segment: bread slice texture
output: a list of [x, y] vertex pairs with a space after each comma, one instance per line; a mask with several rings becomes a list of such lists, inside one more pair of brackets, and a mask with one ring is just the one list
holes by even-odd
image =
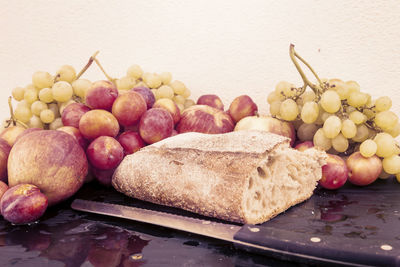
[[179, 208], [204, 215], [224, 220], [240, 223], [259, 224], [268, 220], [292, 206], [309, 198], [322, 174], [322, 167], [325, 163], [326, 156], [324, 152], [314, 149], [308, 149], [304, 153], [290, 148], [289, 139], [275, 134], [259, 131], [239, 131], [221, 134], [183, 133], [146, 147], [135, 153], [125, 157], [113, 175], [112, 183], [115, 189], [131, 197], [155, 203]]

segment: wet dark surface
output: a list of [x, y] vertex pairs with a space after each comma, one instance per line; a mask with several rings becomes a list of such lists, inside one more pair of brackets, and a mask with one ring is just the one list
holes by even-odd
[[[0, 266], [299, 266], [299, 263], [290, 262], [264, 255], [257, 254], [236, 248], [230, 243], [187, 233], [127, 220], [79, 212], [70, 209], [71, 200], [49, 209], [39, 222], [29, 225], [12, 225], [0, 218]], [[269, 232], [270, 236], [276, 235], [282, 240], [298, 237], [302, 238], [319, 237], [325, 242], [330, 237], [346, 245], [354, 241], [361, 246], [367, 242], [376, 243], [378, 248], [382, 245], [382, 240], [394, 247], [389, 253], [399, 253], [400, 231], [400, 184], [391, 180], [377, 182], [372, 186], [362, 188], [349, 186], [336, 191], [317, 190], [311, 199], [288, 210], [260, 227], [261, 231], [245, 238], [268, 240], [266, 233], [272, 229], [277, 229], [274, 233]], [[146, 205], [145, 203], [128, 198], [110, 188], [105, 188], [92, 183], [84, 186], [75, 197], [120, 204], [133, 203], [137, 205]], [[291, 240], [295, 242], [307, 242], [304, 240]]]
[[[134, 266], [299, 266], [296, 264], [251, 253], [236, 248], [230, 243], [174, 230], [133, 221], [75, 211], [70, 208], [71, 200], [62, 204], [48, 209], [43, 217], [37, 222], [30, 225], [13, 225], [0, 218], [0, 266]], [[87, 184], [78, 193], [76, 197], [121, 204], [131, 202], [139, 203], [109, 188], [105, 188], [95, 184]]]

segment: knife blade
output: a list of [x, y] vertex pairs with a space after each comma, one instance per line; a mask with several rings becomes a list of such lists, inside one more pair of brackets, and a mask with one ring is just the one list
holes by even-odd
[[256, 225], [248, 225], [242, 226], [226, 223], [217, 222], [169, 213], [129, 206], [80, 199], [76, 199], [71, 203], [71, 208], [75, 210], [127, 219], [160, 226], [213, 238], [233, 243], [237, 247], [244, 250], [287, 260], [293, 260], [308, 263], [322, 262], [326, 264], [354, 266], [370, 266], [351, 262], [319, 257], [314, 255], [308, 255], [304, 253], [298, 253], [295, 251], [290, 251], [262, 245], [253, 244], [235, 239], [236, 234], [245, 227], [247, 231], [258, 232], [259, 230]]

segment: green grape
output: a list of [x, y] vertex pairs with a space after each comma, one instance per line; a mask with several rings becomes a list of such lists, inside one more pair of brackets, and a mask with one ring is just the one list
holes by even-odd
[[29, 109], [30, 109], [31, 103], [29, 103], [25, 100], [21, 100], [21, 101], [17, 103], [17, 108], [21, 106], [23, 106]]
[[346, 81], [345, 83], [347, 86], [349, 91], [348, 94], [349, 95], [354, 92], [360, 92], [360, 86], [357, 82], [353, 81]]
[[363, 114], [366, 116], [367, 120], [369, 120], [375, 117], [375, 113], [372, 109], [368, 108], [367, 108], [363, 110]]
[[40, 90], [38, 96], [40, 101], [44, 102], [45, 103], [51, 103], [54, 99], [53, 100], [52, 90], [49, 88], [44, 88]]
[[389, 110], [391, 108], [392, 104], [392, 103], [391, 99], [387, 96], [382, 96], [384, 97], [379, 97], [375, 102], [375, 107], [378, 112], [385, 111]]
[[362, 124], [361, 124], [357, 126], [357, 130], [356, 134], [352, 139], [353, 141], [361, 143], [362, 142], [368, 138], [370, 133], [366, 125]]
[[387, 133], [388, 133], [394, 137], [394, 138], [400, 135], [400, 123], [397, 123], [394, 127], [387, 131]]
[[396, 175], [396, 179], [400, 184], [400, 173], [397, 173]]
[[277, 100], [273, 102], [270, 105], [270, 114], [273, 116], [278, 116], [280, 113], [280, 107], [282, 103], [280, 100]]
[[31, 110], [28, 108], [24, 106], [20, 106], [16, 108], [14, 112], [14, 115], [16, 119], [24, 123], [28, 123], [30, 119], [32, 116]]
[[38, 99], [38, 95], [36, 90], [34, 89], [27, 89], [24, 94], [24, 100], [28, 103], [30, 104], [34, 102]]
[[78, 79], [74, 81], [71, 83], [73, 90], [74, 94], [83, 99], [85, 98], [87, 90], [91, 87], [92, 83], [92, 82], [86, 79]]
[[144, 76], [143, 77], [144, 82], [151, 88], [158, 88], [162, 84], [161, 77], [157, 74], [153, 73], [149, 73]]
[[387, 173], [383, 170], [382, 168], [382, 170], [378, 177], [381, 179], [386, 179], [390, 177], [392, 175]]
[[185, 101], [185, 98], [181, 95], [175, 95], [173, 98], [173, 100], [175, 103], [184, 105]]
[[28, 84], [25, 88], [25, 92], [27, 90], [32, 90], [30, 89], [35, 90], [41, 90], [39, 89], [32, 84]]
[[395, 174], [400, 173], [400, 156], [398, 155], [393, 155], [389, 157], [385, 157], [382, 161], [383, 170], [387, 173], [390, 174]]
[[169, 72], [162, 72], [160, 75], [160, 76], [162, 83], [162, 84], [167, 85], [171, 82], [172, 78], [172, 74]]
[[340, 132], [336, 137], [332, 139], [332, 147], [338, 152], [344, 152], [348, 149], [349, 145], [348, 139], [344, 137]]
[[59, 107], [57, 103], [51, 103], [49, 104], [48, 105], [48, 109], [49, 109], [54, 113], [55, 117], [60, 117], [61, 115], [59, 109]]
[[[183, 95], [185, 94], [186, 86], [182, 82], [178, 80], [175, 80], [170, 83], [170, 87], [173, 89], [174, 93], [179, 95]], [[186, 98], [188, 97], [183, 96]]]
[[363, 123], [365, 122], [367, 118], [364, 114], [359, 111], [356, 110], [356, 111], [351, 112], [349, 115], [349, 119], [353, 121], [354, 123], [358, 125]]
[[50, 123], [54, 121], [55, 117], [55, 116], [52, 110], [48, 109], [44, 109], [46, 110], [42, 110], [40, 114], [40, 119], [41, 119], [43, 123]]
[[30, 119], [28, 123], [28, 127], [31, 128], [39, 128], [43, 129], [44, 127], [43, 123], [39, 117], [35, 115], [33, 115]]
[[20, 87], [15, 87], [12, 91], [12, 95], [15, 100], [20, 101], [24, 99], [25, 89], [26, 88]]
[[63, 126], [62, 119], [63, 118], [59, 117], [55, 119], [49, 124], [49, 129], [51, 130], [55, 130]]
[[148, 86], [145, 82], [141, 81], [139, 82], [134, 86], [137, 87], [143, 87], [150, 88], [149, 85]]
[[158, 95], [158, 89], [150, 89], [152, 92], [156, 100], [160, 99], [160, 97]]
[[138, 79], [143, 76], [143, 71], [141, 67], [140, 66], [135, 64], [135, 65], [130, 66], [127, 71], [127, 76], [132, 77], [136, 79]]
[[292, 121], [296, 119], [299, 113], [299, 111], [298, 107], [296, 103], [293, 99], [285, 99], [280, 106], [280, 115], [282, 119], [288, 121]]
[[270, 104], [275, 101], [282, 101], [284, 100], [284, 96], [277, 93], [275, 92], [277, 91], [273, 91], [269, 93], [267, 98], [267, 102]]
[[329, 82], [328, 82], [331, 89], [336, 91], [338, 94], [341, 100], [347, 99], [349, 95], [349, 88], [342, 80], [338, 79], [330, 79]]
[[59, 81], [54, 84], [52, 88], [52, 93], [54, 100], [58, 101], [59, 102], [65, 102], [72, 98], [73, 92], [72, 86], [67, 82], [63, 81]]
[[58, 75], [57, 81], [67, 81], [65, 82], [72, 83], [76, 78], [76, 72], [74, 68], [72, 66], [68, 65], [64, 65], [60, 67], [60, 68], [57, 72], [57, 77]]
[[128, 90], [133, 89], [136, 83], [136, 81], [134, 77], [129, 76], [125, 76], [118, 79], [116, 81], [116, 85], [118, 90]]
[[361, 106], [366, 105], [369, 99], [369, 95], [361, 92], [354, 92], [350, 94], [347, 101], [348, 101], [348, 104], [356, 108]]
[[342, 133], [344, 137], [348, 138], [352, 138], [355, 136], [357, 132], [357, 128], [355, 124], [352, 120], [348, 119], [346, 119], [342, 121], [342, 125], [341, 132]]
[[296, 95], [295, 85], [285, 81], [281, 81], [276, 85], [275, 90], [278, 95], [281, 95], [287, 97], [291, 97], [295, 95]]
[[47, 104], [41, 101], [36, 101], [32, 103], [31, 108], [31, 112], [35, 115], [40, 116], [41, 111], [45, 109], [49, 109], [48, 108]]
[[340, 118], [334, 115], [332, 115], [326, 119], [323, 125], [323, 131], [326, 137], [329, 138], [334, 138], [340, 133], [342, 126]]
[[396, 151], [395, 149], [396, 143], [394, 139], [390, 134], [381, 132], [377, 134], [374, 139], [375, 143], [377, 144], [377, 148], [376, 155], [380, 157], [389, 157], [393, 155]]
[[39, 89], [45, 88], [47, 87], [49, 88], [53, 86], [54, 82], [54, 77], [47, 72], [40, 71], [36, 71], [32, 76], [32, 82], [35, 87]]
[[174, 96], [174, 91], [170, 86], [166, 85], [163, 85], [157, 89], [157, 94], [159, 98], [165, 98], [172, 99]]
[[395, 127], [398, 122], [398, 118], [396, 114], [391, 111], [387, 110], [388, 111], [383, 111], [376, 114], [374, 121], [378, 127], [385, 131], [390, 131], [391, 129]]
[[316, 132], [319, 128], [317, 125], [312, 123], [313, 124], [302, 123], [298, 128], [296, 132], [297, 133], [297, 137], [301, 140], [299, 141], [312, 141], [314, 136]]
[[313, 101], [316, 99], [316, 95], [314, 91], [307, 91], [303, 93], [300, 98], [302, 101], [303, 106], [305, 103]]
[[377, 149], [377, 145], [373, 140], [369, 139], [368, 139], [364, 141], [363, 141], [360, 146], [360, 151], [361, 155], [368, 158], [369, 157], [371, 157], [376, 154]]
[[301, 111], [301, 119], [306, 123], [314, 123], [318, 117], [319, 113], [319, 107], [317, 103], [313, 102], [310, 101], [305, 103]]
[[[185, 90], [183, 94], [182, 95], [186, 100], [189, 96], [190, 98], [191, 92], [188, 88], [185, 88]], [[174, 91], [175, 93], [175, 88]]]
[[[73, 99], [68, 100], [70, 101], [64, 102], [59, 102], [59, 106], [58, 104], [59, 110], [59, 114], [62, 114], [64, 110], [69, 104], [76, 103]], [[55, 114], [54, 112], [56, 118], [57, 117], [58, 117], [56, 112]]]
[[196, 104], [194, 100], [190, 99], [185, 99], [184, 108], [185, 109]]
[[341, 105], [341, 103], [339, 95], [335, 91], [331, 90], [327, 90], [321, 95], [321, 99], [320, 101], [322, 106], [324, 110], [330, 113], [334, 113], [338, 111], [340, 109]]
[[177, 105], [180, 111], [181, 114], [185, 108], [184, 105], [185, 104], [177, 103]]
[[314, 146], [319, 147], [325, 151], [329, 150], [332, 146], [332, 140], [326, 137], [322, 128], [321, 128], [317, 130], [313, 138], [313, 140]]

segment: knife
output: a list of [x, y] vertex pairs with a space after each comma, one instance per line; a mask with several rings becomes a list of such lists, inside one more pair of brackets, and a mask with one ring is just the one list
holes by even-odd
[[[395, 253], [388, 249], [381, 252], [372, 254], [367, 251], [347, 251], [346, 244], [336, 247], [318, 237], [311, 237], [306, 240], [301, 233], [288, 233], [284, 230], [280, 230], [276, 228], [261, 227], [257, 225], [245, 225], [241, 226], [233, 224], [212, 221], [212, 220], [201, 219], [148, 209], [122, 205], [79, 199], [75, 199], [71, 205], [72, 209], [87, 212], [133, 220], [187, 232], [217, 239], [233, 243], [237, 247], [252, 252], [282, 259], [314, 264], [321, 263], [332, 265], [369, 266], [383, 265], [388, 266], [398, 266], [400, 263], [400, 257]], [[252, 238], [255, 235], [259, 235], [258, 242]], [[367, 245], [374, 246], [373, 242]]]

